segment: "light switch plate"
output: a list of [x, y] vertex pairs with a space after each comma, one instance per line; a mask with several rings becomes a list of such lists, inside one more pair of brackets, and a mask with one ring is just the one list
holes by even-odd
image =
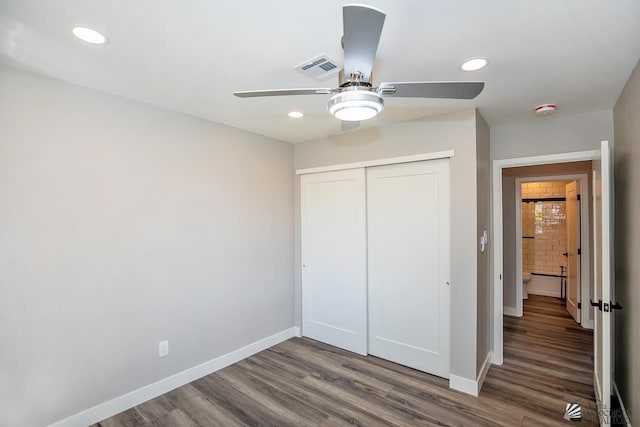
[[159, 343], [159, 356], [160, 358], [165, 357], [169, 355], [169, 341], [167, 340]]

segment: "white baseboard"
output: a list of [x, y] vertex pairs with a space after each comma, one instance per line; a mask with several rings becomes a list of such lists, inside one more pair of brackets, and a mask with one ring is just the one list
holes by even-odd
[[518, 315], [517, 309], [514, 307], [503, 306], [503, 314], [505, 315], [517, 317], [521, 317], [521, 315]]
[[48, 427], [77, 427], [91, 425], [175, 389], [233, 364], [293, 337], [299, 336], [301, 328], [293, 327], [252, 343], [246, 346], [193, 367], [128, 393], [104, 403], [100, 404], [52, 424]]
[[302, 337], [301, 332], [301, 328], [299, 326], [295, 326], [294, 328], [293, 326], [294, 334], [296, 335], [294, 336], [299, 338]]
[[527, 291], [529, 295], [533, 294], [534, 295], [547, 296], [559, 298], [560, 297], [560, 293], [555, 291], [539, 290], [533, 289], [532, 291], [531, 289]]
[[586, 329], [590, 329], [593, 330], [594, 328], [594, 320], [590, 319], [585, 321], [581, 324], [582, 327]]
[[449, 388], [468, 394], [472, 395], [477, 397], [477, 382], [473, 380], [455, 375], [451, 373], [449, 380]]
[[477, 397], [490, 367], [491, 353], [490, 351], [486, 356], [475, 381], [470, 379], [451, 374], [449, 380], [449, 388]]
[[624, 417], [626, 427], [631, 427], [631, 422], [625, 407], [623, 401], [616, 383], [612, 381], [614, 392], [617, 398], [619, 403]]
[[479, 394], [491, 365], [492, 354], [491, 350], [490, 352], [488, 352], [486, 357], [482, 365], [476, 381], [477, 383], [478, 394]]

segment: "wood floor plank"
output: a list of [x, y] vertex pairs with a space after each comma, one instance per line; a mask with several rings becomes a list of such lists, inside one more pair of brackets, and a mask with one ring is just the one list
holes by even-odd
[[417, 413], [439, 425], [458, 425], [465, 426], [469, 425], [480, 426], [501, 426], [510, 427], [522, 421], [520, 415], [507, 411], [498, 410], [480, 405], [474, 406], [461, 404], [453, 399], [448, 399], [434, 396], [434, 394], [423, 394], [415, 395], [396, 390], [395, 389], [384, 398], [388, 400], [393, 400], [404, 406], [408, 410]]
[[292, 399], [289, 394], [241, 368], [237, 366], [231, 366], [219, 373], [219, 376], [227, 381], [237, 389], [248, 396], [255, 401], [260, 403], [278, 414], [284, 420], [290, 421], [292, 425], [303, 426], [317, 426], [329, 417], [319, 410], [296, 399]]
[[393, 424], [386, 420], [368, 412], [363, 408], [351, 404], [340, 399], [340, 397], [332, 393], [328, 393], [323, 390], [319, 390], [309, 385], [303, 378], [291, 377], [286, 377], [286, 372], [280, 364], [272, 359], [259, 354], [239, 363], [247, 363], [262, 366], [266, 369], [258, 370], [252, 370], [252, 375], [259, 376], [272, 383], [287, 388], [294, 397], [313, 405], [329, 415], [331, 421], [325, 421], [326, 424], [336, 423], [340, 425], [377, 426], [389, 426]]
[[174, 410], [178, 408], [172, 402], [171, 393], [167, 393], [149, 401], [142, 403], [135, 408], [140, 415], [148, 422], [151, 422], [159, 418], [167, 416]]
[[191, 418], [179, 409], [174, 409], [169, 413], [155, 420], [147, 425], [150, 427], [198, 427]]
[[479, 396], [475, 397], [449, 389], [449, 380], [434, 376], [372, 356], [365, 357], [306, 338], [294, 338], [99, 423], [96, 427], [179, 426], [232, 426], [385, 426], [555, 426], [576, 425], [562, 418], [567, 403], [582, 404], [583, 416], [580, 426], [597, 426], [597, 413], [593, 390], [593, 340], [591, 331], [583, 329], [569, 316], [561, 301], [555, 298], [531, 295], [524, 303], [524, 316], [520, 318], [504, 316], [504, 363], [500, 366], [492, 366]]
[[392, 389], [392, 385], [379, 380], [373, 377], [360, 375], [342, 366], [351, 359], [343, 356], [332, 355], [331, 353], [318, 351], [316, 348], [305, 346], [292, 342], [285, 342], [278, 346], [278, 348], [288, 353], [312, 362], [319, 366], [324, 367], [329, 374], [324, 377], [331, 376], [334, 381], [337, 379], [345, 379], [360, 387], [366, 388], [371, 392], [383, 397]]
[[319, 390], [335, 395], [339, 399], [352, 405], [361, 408], [367, 412], [381, 418], [389, 421], [395, 425], [433, 425], [428, 419], [419, 414], [407, 411], [400, 405], [393, 401], [388, 401], [385, 406], [384, 399], [374, 394], [368, 394], [366, 389], [358, 387], [353, 387], [345, 382], [329, 382], [313, 376], [310, 376], [304, 379], [313, 388]]
[[102, 421], [97, 424], [97, 426], [102, 427], [137, 427], [141, 426], [146, 425], [148, 421], [138, 412], [137, 408], [132, 408], [107, 419]]
[[223, 408], [235, 418], [239, 420], [244, 424], [251, 426], [288, 424], [292, 421], [288, 419], [282, 419], [279, 414], [266, 407], [258, 402], [254, 401], [248, 396], [238, 390], [222, 378], [216, 374], [212, 374], [191, 383], [191, 384], [210, 399]]
[[[352, 368], [363, 375], [371, 375], [393, 385], [395, 393], [402, 393], [406, 396], [413, 396], [420, 400], [425, 407], [431, 403], [456, 413], [469, 414], [469, 420], [475, 419], [474, 425], [502, 425], [511, 426], [513, 418], [522, 418], [518, 415], [514, 415], [513, 412], [490, 408], [489, 423], [483, 422], [483, 416], [487, 407], [475, 397], [448, 389], [448, 383], [445, 387], [421, 380], [426, 374], [416, 371], [418, 378], [408, 375], [404, 372], [360, 364], [354, 361]], [[413, 370], [403, 367], [408, 372]]]
[[213, 400], [204, 395], [191, 384], [188, 384], [172, 391], [168, 395], [175, 406], [180, 408], [186, 414], [199, 426], [225, 426], [232, 427], [245, 425]]

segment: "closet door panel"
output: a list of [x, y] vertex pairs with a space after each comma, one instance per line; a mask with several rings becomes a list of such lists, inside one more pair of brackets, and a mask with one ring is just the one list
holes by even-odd
[[445, 377], [449, 377], [450, 291], [449, 283], [450, 266], [449, 159], [368, 168], [367, 173], [369, 331], [369, 353], [411, 367]]
[[302, 293], [303, 298], [302, 313], [303, 322], [302, 335], [361, 354], [367, 355], [367, 294], [366, 271], [366, 198], [364, 169], [349, 170], [301, 175]]

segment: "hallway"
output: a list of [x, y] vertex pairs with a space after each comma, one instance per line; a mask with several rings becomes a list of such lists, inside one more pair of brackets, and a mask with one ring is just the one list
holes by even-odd
[[597, 414], [593, 387], [593, 330], [584, 329], [573, 320], [565, 308], [565, 303], [557, 298], [530, 294], [528, 299], [524, 301], [524, 313], [523, 318], [504, 316], [504, 364], [498, 367], [492, 366], [480, 395], [501, 395], [502, 399], [515, 403], [525, 411], [523, 425], [553, 425], [569, 421], [558, 420], [558, 412], [568, 403], [579, 403], [582, 407], [582, 425], [597, 425]]

